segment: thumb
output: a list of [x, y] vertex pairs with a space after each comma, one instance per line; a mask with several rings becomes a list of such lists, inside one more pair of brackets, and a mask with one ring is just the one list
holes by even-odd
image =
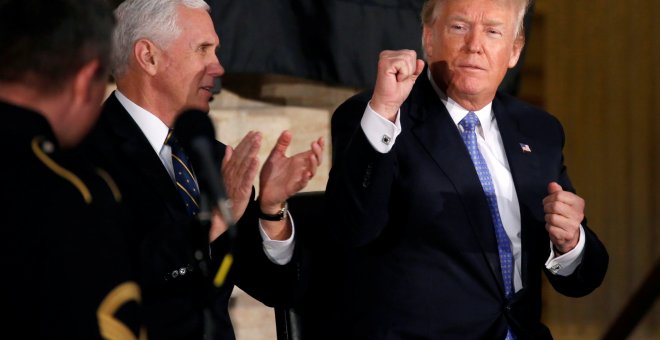
[[562, 187], [556, 182], [550, 182], [548, 185], [548, 193], [551, 194], [558, 192], [563, 191]]
[[415, 76], [417, 76], [421, 74], [424, 68], [425, 64], [425, 62], [421, 59], [417, 59], [416, 62], [416, 69], [414, 73]]
[[222, 163], [223, 168], [231, 158], [233, 153], [233, 149], [231, 146], [227, 145], [225, 149], [225, 153], [223, 158]]

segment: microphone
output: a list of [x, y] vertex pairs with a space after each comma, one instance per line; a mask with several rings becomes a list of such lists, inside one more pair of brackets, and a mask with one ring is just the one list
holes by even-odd
[[[227, 226], [230, 240], [229, 250], [225, 255], [213, 279], [213, 283], [216, 287], [220, 287], [224, 284], [233, 262], [233, 244], [237, 234], [235, 221], [231, 210], [232, 204], [226, 193], [220, 169], [221, 159], [216, 151], [216, 144], [214, 127], [207, 113], [193, 109], [182, 112], [175, 122], [174, 129], [178, 139], [191, 161], [193, 169], [198, 176], [200, 190], [202, 194], [202, 203], [199, 208], [205, 207], [204, 198], [208, 196], [219, 210]], [[211, 215], [207, 214], [209, 220]]]
[[197, 110], [187, 110], [180, 114], [175, 122], [174, 129], [178, 140], [187, 153], [199, 181], [200, 191], [208, 197], [215, 206], [219, 209], [232, 237], [235, 235], [235, 223], [231, 209], [232, 204], [226, 193], [226, 192], [220, 169], [220, 161], [216, 148], [215, 131], [212, 123], [207, 113]]

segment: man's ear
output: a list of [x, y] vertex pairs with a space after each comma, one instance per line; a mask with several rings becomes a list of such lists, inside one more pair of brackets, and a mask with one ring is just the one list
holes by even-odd
[[97, 79], [100, 63], [98, 59], [93, 59], [85, 64], [74, 76], [72, 83], [73, 87], [73, 92], [72, 107], [80, 107], [88, 105], [89, 101], [96, 99], [92, 92], [94, 89], [94, 83]]
[[513, 47], [510, 58], [508, 66], [510, 68], [514, 68], [517, 63], [520, 57], [522, 50], [524, 46], [525, 42], [524, 34], [520, 33], [515, 39], [513, 43]]
[[424, 50], [425, 57], [429, 58], [432, 56], [433, 48], [433, 28], [427, 25], [423, 25], [422, 45]]
[[160, 50], [154, 43], [147, 39], [139, 39], [134, 46], [134, 55], [137, 65], [150, 75], [155, 75], [157, 71], [157, 64], [160, 52]]

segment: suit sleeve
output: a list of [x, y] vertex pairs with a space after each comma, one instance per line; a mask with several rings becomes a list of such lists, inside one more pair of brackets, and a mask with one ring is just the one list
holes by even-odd
[[379, 153], [372, 147], [360, 126], [360, 122], [369, 98], [369, 94], [362, 94], [348, 100], [335, 111], [332, 121], [333, 164], [326, 189], [326, 199], [329, 223], [336, 239], [342, 244], [351, 247], [356, 247], [366, 245], [378, 237], [386, 225], [389, 217], [388, 211], [392, 184], [395, 175], [396, 161], [394, 149], [385, 154]]
[[[254, 187], [247, 209], [237, 224], [237, 234], [236, 239], [232, 245], [227, 232], [223, 234], [211, 244], [212, 258], [212, 268], [218, 268], [224, 256], [231, 247], [234, 257], [234, 261], [227, 281], [235, 284], [254, 298], [271, 307], [286, 307], [292, 305], [299, 297], [301, 280], [299, 276], [300, 252], [295, 250], [291, 261], [285, 265], [275, 264], [268, 258], [263, 247], [263, 240], [259, 232], [258, 205], [255, 199]], [[221, 160], [225, 151], [225, 146], [219, 143], [216, 145], [217, 159]]]
[[[605, 247], [594, 232], [588, 226], [586, 216], [582, 223], [585, 233], [585, 243], [583, 257], [581, 263], [571, 275], [567, 276], [553, 275], [549, 270], [545, 269], [546, 275], [555, 290], [564, 295], [574, 297], [579, 297], [587, 295], [601, 285], [607, 270], [609, 260], [609, 256]], [[576, 192], [570, 180], [562, 154], [559, 175], [557, 181], [566, 191]], [[554, 119], [561, 137], [561, 145], [563, 150], [564, 142], [564, 133], [560, 123]]]

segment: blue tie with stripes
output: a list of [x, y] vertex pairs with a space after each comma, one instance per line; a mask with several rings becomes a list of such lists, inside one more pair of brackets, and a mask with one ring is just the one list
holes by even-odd
[[[494, 227], [498, 250], [506, 298], [510, 298], [514, 292], [513, 281], [513, 258], [510, 241], [505, 231], [499, 212], [495, 190], [488, 166], [478, 148], [475, 128], [480, 125], [479, 119], [474, 112], [469, 112], [464, 119], [458, 123], [464, 128], [461, 135], [467, 148], [478, 175], [480, 181], [486, 197]], [[508, 328], [506, 339], [515, 339], [513, 333]]]
[[189, 215], [196, 215], [199, 211], [200, 194], [196, 180], [188, 159], [183, 149], [170, 129], [167, 137], [165, 143], [171, 147], [172, 161], [175, 177], [176, 186], [184, 202]]

